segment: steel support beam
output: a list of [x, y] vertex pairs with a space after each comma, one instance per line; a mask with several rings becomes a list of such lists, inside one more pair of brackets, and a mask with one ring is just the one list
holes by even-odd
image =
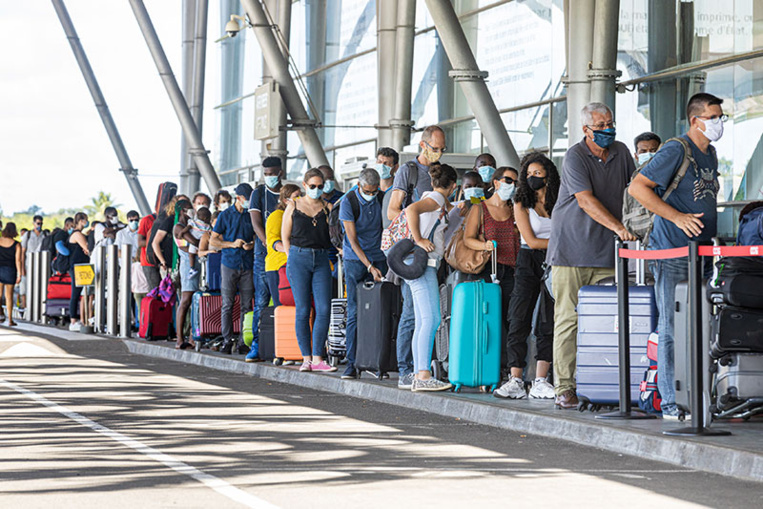
[[587, 72], [591, 83], [590, 100], [603, 103], [609, 106], [614, 116], [615, 108], [615, 90], [616, 78], [620, 77], [623, 72], [616, 70], [618, 45], [619, 14], [620, 0], [596, 0], [595, 7], [592, 59], [592, 68]]
[[393, 143], [390, 128], [390, 121], [394, 117], [395, 107], [395, 93], [394, 89], [396, 81], [395, 73], [396, 47], [397, 0], [377, 0], [376, 6], [377, 32], [377, 64], [378, 102], [377, 147], [389, 146]]
[[488, 72], [480, 71], [461, 26], [460, 22], [450, 1], [434, 0], [426, 0], [426, 4], [449, 59], [453, 68], [450, 74], [459, 83], [492, 154], [496, 157], [500, 165], [519, 167], [519, 157], [512, 143], [485, 82]]
[[[180, 84], [187, 104], [192, 105], [194, 69], [194, 37], [196, 9], [196, 0], [182, 0], [182, 19], [181, 66]], [[194, 163], [181, 129], [181, 151], [178, 193], [189, 194], [189, 175]]]
[[416, 0], [398, 0], [395, 54], [396, 61], [395, 78], [394, 114], [389, 123], [392, 128], [392, 139], [391, 146], [399, 152], [410, 143], [410, 136], [411, 128], [414, 124], [411, 118], [413, 66], [414, 50], [415, 26]]
[[207, 151], [204, 147], [201, 136], [182, 92], [172, 71], [170, 64], [162, 47], [149, 15], [142, 0], [129, 0], [135, 16], [156, 66], [179, 120], [184, 133], [187, 144], [197, 166], [210, 192], [214, 193], [222, 187], [219, 178], [209, 158]]
[[310, 165], [314, 167], [322, 165], [330, 165], [315, 130], [315, 121], [309, 118], [289, 71], [287, 62], [282, 53], [263, 8], [259, 0], [242, 0], [242, 4], [252, 25], [253, 30], [261, 48], [269, 69], [278, 85], [285, 106], [292, 120], [292, 124], [296, 130], [301, 142]]
[[[207, 42], [208, 14], [208, 0], [196, 0], [196, 9], [195, 22], [193, 72], [191, 112], [201, 136], [203, 128], [203, 111], [205, 84]], [[190, 164], [188, 172], [188, 194], [192, 195], [200, 190], [200, 174], [195, 164]]]
[[568, 138], [570, 146], [579, 141], [583, 135], [580, 113], [584, 106], [590, 102], [590, 82], [588, 76], [589, 63], [591, 62], [593, 51], [593, 41], [594, 21], [596, 0], [575, 0], [569, 8], [569, 30], [567, 75]]
[[133, 167], [95, 76], [74, 27], [63, 0], [51, 0], [65, 33], [100, 116], [120, 164], [120, 169], [124, 174], [138, 207], [142, 215], [147, 215], [152, 212], [137, 176], [137, 170]]
[[[274, 156], [280, 158], [282, 168], [286, 171], [287, 153], [287, 113], [282, 101], [275, 105], [274, 114], [279, 126], [279, 133], [277, 137], [262, 141], [261, 157]], [[266, 0], [265, 3], [270, 17], [278, 27], [282, 45], [282, 53], [287, 59], [290, 35], [292, 0]], [[273, 78], [263, 56], [263, 84], [272, 82]]]

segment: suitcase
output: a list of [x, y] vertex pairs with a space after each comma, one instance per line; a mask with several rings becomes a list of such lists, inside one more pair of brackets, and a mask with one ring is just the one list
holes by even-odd
[[738, 407], [763, 407], [763, 354], [755, 354], [737, 353], [725, 356], [718, 361], [717, 375], [714, 392], [717, 396], [716, 405], [717, 409], [724, 411], [732, 410]]
[[261, 310], [259, 327], [258, 354], [259, 358], [263, 360], [270, 361], [275, 358], [275, 331], [274, 327], [275, 319], [275, 307], [266, 307]]
[[710, 289], [713, 302], [726, 304], [730, 306], [763, 310], [763, 276], [743, 274], [730, 277], [724, 277], [722, 276], [718, 278], [718, 287]]
[[[283, 361], [302, 361], [303, 357], [298, 342], [295, 328], [296, 314], [296, 307], [283, 305], [275, 308], [274, 315], [274, 332], [275, 354], [276, 364], [280, 364]], [[311, 310], [311, 326], [314, 314]]]
[[69, 309], [70, 299], [52, 299], [48, 298], [45, 304], [45, 315], [49, 320], [57, 322], [69, 318]]
[[71, 278], [69, 274], [64, 274], [60, 275], [54, 275], [50, 277], [47, 286], [47, 300], [67, 300], [71, 298]]
[[[214, 338], [222, 334], [221, 318], [222, 296], [217, 292], [195, 292], [192, 298], [191, 311], [191, 335], [194, 340], [201, 340]], [[234, 306], [232, 311], [233, 333], [238, 335], [241, 331], [240, 308], [240, 296], [236, 295]]]
[[200, 289], [203, 291], [221, 291], [221, 264], [222, 254], [218, 252], [216, 253], [210, 253], [202, 259], [200, 275]]
[[295, 306], [295, 302], [289, 281], [286, 272], [286, 264], [280, 268], [278, 272], [279, 278], [279, 301], [281, 305], [286, 306]]
[[448, 376], [457, 393], [462, 386], [477, 387], [488, 387], [491, 393], [501, 381], [502, 320], [502, 308], [501, 288], [495, 279], [497, 268], [495, 250], [491, 250], [491, 258], [493, 283], [487, 283], [481, 280], [461, 283], [453, 289], [449, 337], [449, 353]]
[[243, 322], [242, 338], [244, 343], [247, 347], [251, 347], [253, 340], [253, 312], [249, 312], [245, 314]]
[[331, 307], [330, 322], [327, 343], [327, 354], [330, 364], [336, 366], [346, 355], [346, 338], [347, 316], [347, 300], [344, 292], [342, 262], [340, 257], [337, 263], [337, 295], [341, 298], [332, 298], [331, 303]]
[[[608, 285], [583, 286], [579, 291], [577, 311], [578, 315], [577, 358], [576, 383], [578, 396], [582, 404], [592, 403], [596, 405], [619, 405], [619, 367], [618, 308], [617, 287]], [[647, 356], [647, 344], [650, 334], [657, 329], [658, 313], [653, 286], [629, 286], [630, 341], [631, 353], [630, 391], [632, 403], [635, 408], [640, 397], [640, 386], [644, 373], [649, 367], [649, 360]]]
[[751, 309], [728, 306], [719, 306], [716, 314], [712, 316], [711, 335], [711, 355], [715, 358], [719, 358], [728, 353], [763, 353], [763, 310]]
[[357, 313], [358, 333], [356, 341], [357, 346], [355, 367], [359, 372], [366, 371], [383, 374], [397, 371], [397, 354], [396, 341], [398, 325], [402, 309], [401, 288], [390, 282], [366, 282], [357, 285]]
[[[676, 286], [675, 299], [674, 342], [674, 381], [676, 404], [682, 411], [689, 411], [691, 398], [691, 383], [690, 342], [688, 338], [688, 282], [681, 282]], [[712, 360], [710, 354], [710, 337], [712, 333], [712, 310], [708, 294], [708, 286], [704, 280], [702, 285], [701, 314], [706, 318], [703, 325], [702, 346], [702, 351], [707, 353], [703, 358], [703, 380], [706, 405], [704, 405], [706, 409], [710, 406], [711, 370]], [[706, 415], [705, 423], [710, 421], [709, 415]]]
[[165, 304], [162, 300], [151, 297], [144, 297], [141, 302], [141, 310], [139, 336], [142, 338], [150, 341], [170, 338], [172, 334], [173, 312], [173, 305]]

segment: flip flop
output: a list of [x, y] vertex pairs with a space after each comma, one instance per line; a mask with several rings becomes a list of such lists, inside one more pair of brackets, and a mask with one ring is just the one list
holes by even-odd
[[189, 348], [193, 348], [195, 346], [190, 343], [186, 341], [185, 341], [181, 344], [176, 346], [175, 348], [178, 349], [184, 350]]

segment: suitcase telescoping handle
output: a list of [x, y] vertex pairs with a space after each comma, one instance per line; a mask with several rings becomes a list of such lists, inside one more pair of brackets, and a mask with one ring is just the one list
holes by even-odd
[[497, 275], [497, 241], [491, 241], [493, 245], [493, 249], [491, 251], [491, 279], [493, 283], [498, 284], [499, 282]]
[[336, 267], [337, 271], [338, 293], [337, 292], [338, 298], [344, 298], [345, 294], [343, 286], [344, 286], [343, 277], [343, 270], [342, 256], [338, 254], [337, 259], [337, 263]]

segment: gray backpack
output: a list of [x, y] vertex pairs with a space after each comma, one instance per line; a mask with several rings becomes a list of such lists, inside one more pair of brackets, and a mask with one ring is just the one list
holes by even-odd
[[[408, 205], [410, 205], [413, 201], [413, 194], [418, 182], [418, 166], [413, 162], [411, 161], [404, 164], [409, 168], [408, 187], [406, 197], [404, 202], [402, 205], [403, 209]], [[382, 219], [383, 227], [386, 228], [391, 224], [392, 220], [388, 219], [387, 212], [392, 195], [392, 189], [388, 189], [384, 196], [382, 204]]]
[[[649, 236], [652, 230], [654, 221], [654, 214], [646, 209], [643, 205], [628, 193], [628, 185], [623, 193], [622, 222], [626, 229], [635, 235], [641, 240], [644, 247], [648, 245]], [[683, 162], [677, 171], [661, 199], [665, 201], [679, 185], [686, 173], [690, 165], [696, 166], [696, 162], [691, 153], [691, 148], [685, 139], [677, 137], [669, 139], [665, 143], [672, 141], [678, 142], [683, 146], [684, 152]], [[630, 183], [641, 171], [647, 163], [638, 168], [633, 174]], [[710, 150], [714, 150], [710, 145]]]

